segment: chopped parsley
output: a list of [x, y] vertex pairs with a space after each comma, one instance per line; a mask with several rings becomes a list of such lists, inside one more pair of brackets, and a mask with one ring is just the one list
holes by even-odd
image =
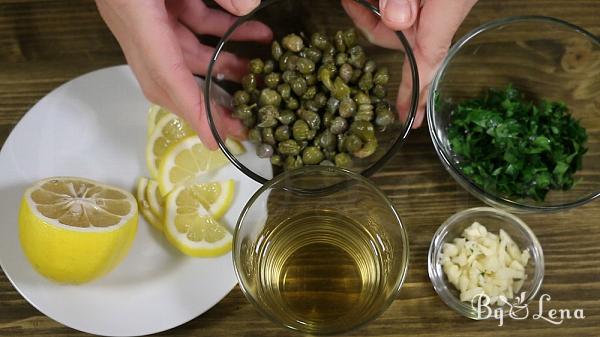
[[523, 94], [510, 85], [505, 90], [490, 89], [480, 97], [464, 101], [453, 108], [448, 131], [448, 139], [453, 150], [459, 157], [462, 172], [486, 191], [494, 192], [507, 197], [532, 198], [538, 201], [543, 201], [550, 190], [568, 190], [574, 185], [574, 173], [582, 167], [582, 157], [587, 150], [585, 146], [587, 138], [586, 130], [572, 117], [564, 103], [544, 101], [538, 103], [525, 99]]

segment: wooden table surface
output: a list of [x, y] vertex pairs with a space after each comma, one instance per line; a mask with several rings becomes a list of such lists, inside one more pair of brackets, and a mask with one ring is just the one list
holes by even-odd
[[[411, 252], [409, 272], [400, 296], [382, 316], [364, 327], [349, 334], [356, 336], [579, 336], [600, 336], [600, 220], [600, 202], [595, 202], [568, 212], [549, 215], [527, 215], [521, 216], [536, 233], [543, 247], [546, 260], [546, 270], [542, 293], [550, 294], [553, 300], [545, 303], [544, 312], [552, 308], [584, 309], [584, 320], [568, 320], [557, 326], [542, 320], [506, 321], [504, 327], [499, 327], [497, 321], [470, 321], [446, 307], [434, 291], [427, 275], [426, 258], [431, 238], [438, 226], [450, 215], [462, 209], [483, 205], [454, 183], [439, 162], [425, 128], [412, 133], [402, 151], [373, 179], [394, 202], [408, 227]], [[100, 18], [92, 1], [0, 0], [0, 146], [13, 127], [30, 107], [55, 87], [81, 74], [107, 66], [125, 63], [118, 45]], [[277, 326], [260, 315], [246, 300], [238, 287], [205, 314], [177, 328], [158, 334], [162, 336], [288, 336], [299, 335]], [[600, 36], [600, 0], [481, 0], [468, 17], [458, 32], [458, 36], [486, 21], [504, 16], [534, 14], [555, 16], [573, 22]], [[15, 290], [4, 274], [0, 272], [0, 336], [82, 336], [86, 334], [61, 325], [37, 311]], [[538, 311], [537, 303], [530, 307], [534, 314]]]

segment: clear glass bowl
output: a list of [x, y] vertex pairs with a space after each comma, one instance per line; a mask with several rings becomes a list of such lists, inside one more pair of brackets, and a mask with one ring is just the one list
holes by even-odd
[[[600, 86], [600, 39], [575, 25], [549, 17], [527, 16], [506, 18], [487, 23], [475, 29], [459, 40], [452, 48], [433, 81], [428, 99], [427, 116], [430, 134], [437, 153], [443, 165], [458, 183], [476, 197], [490, 205], [516, 212], [557, 211], [582, 205], [600, 196], [600, 100], [598, 93]], [[583, 168], [575, 174], [576, 185], [571, 189], [564, 191], [550, 191], [543, 203], [530, 199], [516, 199], [486, 191], [468, 178], [460, 169], [460, 159], [453, 152], [447, 138], [447, 130], [451, 117], [451, 106], [457, 102], [478, 96], [490, 87], [504, 89], [510, 82], [533, 98], [565, 102], [571, 113], [588, 132], [587, 151], [583, 158]]]
[[[224, 145], [224, 138], [218, 131], [222, 129], [221, 120], [216, 117], [211, 101], [217, 101], [217, 86], [222, 87], [231, 94], [240, 88], [239, 84], [226, 81], [221, 74], [214, 73], [214, 69], [221, 69], [225, 64], [222, 55], [226, 52], [231, 52], [249, 59], [260, 57], [264, 59], [271, 58], [270, 44], [261, 44], [257, 42], [238, 42], [231, 39], [232, 34], [236, 33], [241, 25], [250, 20], [257, 20], [271, 27], [275, 39], [279, 40], [287, 34], [303, 32], [308, 36], [315, 32], [324, 32], [331, 36], [338, 30], [356, 27], [344, 10], [339, 1], [301, 0], [267, 0], [262, 2], [256, 10], [246, 16], [240, 18], [225, 34], [218, 44], [208, 69], [205, 88], [205, 97], [212, 98], [206, 100], [206, 109], [211, 129], [220, 147], [231, 162], [247, 176], [262, 184], [273, 178], [273, 173], [268, 159], [260, 159], [255, 154], [255, 146], [247, 141], [245, 145], [249, 149], [244, 155], [235, 155]], [[355, 157], [353, 171], [368, 177], [377, 171], [398, 151], [408, 134], [414, 120], [419, 96], [417, 66], [409, 44], [401, 32], [396, 33], [404, 50], [387, 49], [370, 43], [365, 37], [361, 36], [358, 43], [365, 49], [366, 54], [380, 66], [387, 66], [390, 73], [390, 80], [386, 87], [388, 93], [387, 99], [394, 108], [402, 75], [404, 62], [409, 62], [412, 81], [411, 103], [407, 120], [403, 123], [398, 120], [384, 131], [377, 133], [379, 147], [373, 155], [359, 160]], [[378, 9], [365, 0], [355, 0], [368, 9], [367, 14], [377, 18], [381, 17]]]
[[[528, 303], [536, 296], [542, 285], [544, 274], [544, 258], [542, 248], [534, 233], [524, 222], [515, 216], [504, 211], [488, 207], [479, 207], [462, 211], [453, 215], [442, 224], [433, 236], [428, 255], [428, 270], [429, 276], [435, 290], [444, 302], [452, 309], [464, 316], [473, 319], [485, 318], [486, 313], [482, 312], [480, 316], [471, 303], [459, 301], [459, 292], [448, 280], [442, 269], [440, 258], [444, 243], [451, 243], [454, 238], [460, 237], [465, 228], [469, 227], [473, 222], [477, 221], [486, 227], [488, 231], [497, 234], [501, 228], [511, 237], [521, 250], [529, 249], [531, 256], [525, 268], [526, 279], [519, 293], [525, 292], [524, 302], [519, 303], [512, 301], [515, 307], [522, 306]], [[505, 316], [510, 313], [506, 304], [504, 310]], [[492, 310], [498, 307], [491, 305]]]
[[[392, 203], [372, 182], [358, 174], [340, 168], [320, 166], [307, 166], [302, 168], [282, 173], [262, 186], [246, 204], [237, 222], [233, 238], [233, 261], [240, 287], [248, 300], [269, 319], [289, 328], [311, 334], [335, 334], [354, 329], [379, 316], [396, 298], [405, 279], [409, 262], [409, 245], [406, 230]], [[303, 256], [300, 263], [291, 263], [295, 256]], [[316, 250], [306, 248], [313, 245], [319, 245]], [[344, 250], [344, 254], [332, 253]]]

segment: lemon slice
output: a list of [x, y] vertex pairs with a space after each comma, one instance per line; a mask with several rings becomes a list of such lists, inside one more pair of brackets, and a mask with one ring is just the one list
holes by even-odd
[[206, 148], [197, 136], [192, 136], [184, 139], [169, 148], [161, 160], [158, 177], [160, 191], [163, 195], [167, 194], [177, 186], [181, 186], [190, 185], [196, 183], [202, 175], [219, 169], [228, 164], [228, 160], [220, 150], [211, 151]]
[[150, 179], [149, 178], [145, 193], [146, 199], [152, 212], [159, 218], [162, 219], [164, 216], [164, 198], [159, 191], [159, 186], [156, 180]]
[[156, 178], [158, 174], [158, 169], [161, 158], [164, 154], [169, 146], [184, 138], [194, 134], [194, 132], [188, 124], [175, 115], [169, 113], [164, 116], [157, 122], [155, 127], [148, 138], [146, 149], [146, 158], [147, 164], [151, 177]]
[[152, 210], [149, 202], [147, 198], [147, 191], [149, 183], [149, 179], [144, 177], [140, 177], [137, 184], [136, 191], [136, 199], [137, 197], [140, 212], [147, 222], [151, 225], [156, 229], [162, 232], [163, 228], [163, 216], [155, 214]]
[[170, 112], [164, 108], [158, 105], [154, 104], [152, 104], [149, 109], [148, 112], [148, 116], [147, 135], [150, 136], [150, 135], [154, 129], [158, 121], [163, 117], [168, 114], [170, 114]]
[[232, 240], [232, 236], [230, 232], [209, 214], [209, 211], [204, 207], [202, 198], [198, 198], [193, 186], [187, 187], [181, 186], [174, 189], [167, 197], [165, 211], [165, 234], [168, 240], [179, 250], [186, 255], [198, 257], [208, 257], [221, 255], [226, 253], [231, 250]]
[[72, 177], [55, 177], [42, 180], [26, 190], [23, 197], [19, 215], [20, 240], [24, 253], [37, 271], [52, 280], [68, 283], [83, 283], [99, 277], [109, 272], [121, 261], [128, 252], [137, 230], [138, 210], [135, 198], [127, 191], [87, 179]]

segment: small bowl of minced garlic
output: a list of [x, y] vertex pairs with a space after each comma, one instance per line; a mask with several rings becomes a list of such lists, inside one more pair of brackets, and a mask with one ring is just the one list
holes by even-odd
[[488, 207], [479, 207], [465, 210], [455, 214], [446, 220], [433, 236], [428, 255], [428, 273], [435, 290], [444, 302], [454, 310], [471, 319], [484, 319], [514, 314], [521, 309], [536, 296], [542, 285], [544, 274], [544, 259], [541, 245], [532, 230], [519, 218], [502, 210]]

